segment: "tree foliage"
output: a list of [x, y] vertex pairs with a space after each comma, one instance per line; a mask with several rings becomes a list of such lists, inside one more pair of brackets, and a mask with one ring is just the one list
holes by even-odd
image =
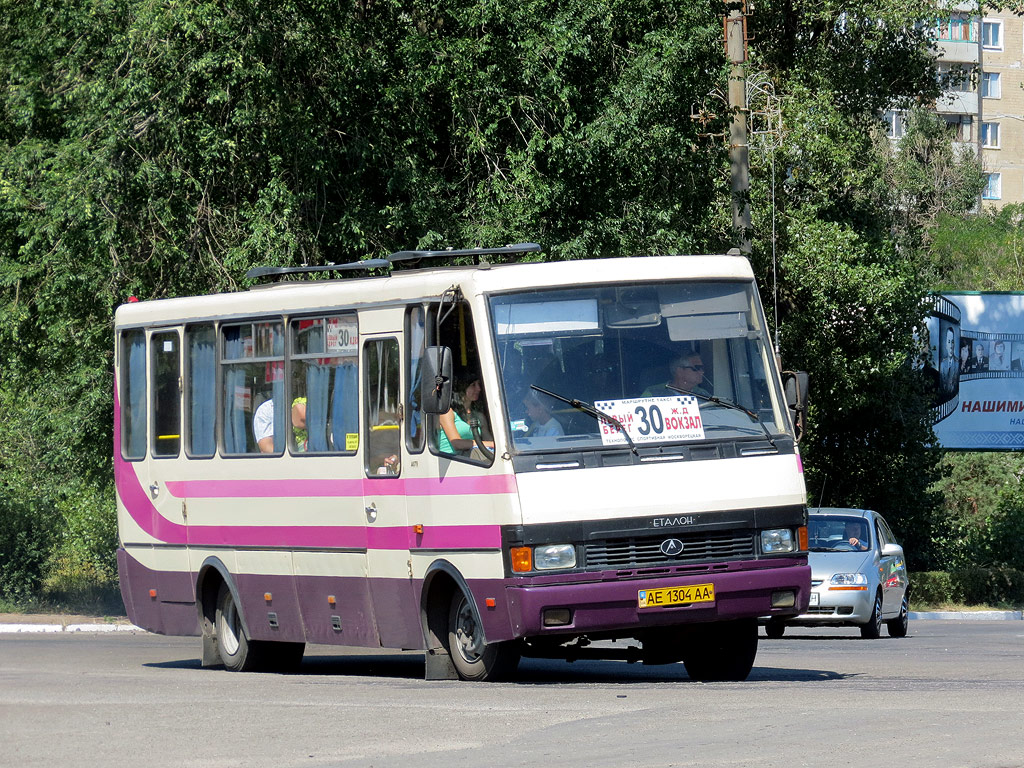
[[767, 286], [772, 284], [782, 355], [788, 366], [812, 372], [808, 437], [803, 448], [810, 497], [818, 504], [871, 507], [885, 513], [905, 542], [912, 567], [932, 566], [936, 558], [930, 528], [938, 497], [930, 485], [938, 476], [938, 454], [927, 447], [931, 442], [928, 389], [912, 365], [920, 354], [913, 332], [922, 322], [932, 268], [928, 244], [933, 223], [943, 211], [958, 215], [970, 210], [981, 186], [978, 164], [953, 152], [949, 136], [936, 119], [915, 111], [906, 136], [895, 146], [882, 133], [883, 110], [927, 105], [938, 95], [934, 51], [926, 36], [936, 11], [929, 2], [856, 2], [818, 3], [778, 0], [755, 13], [756, 64], [770, 74], [781, 116], [781, 139], [762, 142], [763, 151], [754, 155], [753, 209], [765, 212], [755, 220], [755, 261]]

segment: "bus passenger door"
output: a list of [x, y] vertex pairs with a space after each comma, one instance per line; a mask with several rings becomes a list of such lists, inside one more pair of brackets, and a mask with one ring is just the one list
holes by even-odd
[[145, 516], [139, 522], [144, 534], [141, 539], [148, 543], [153, 536], [161, 545], [132, 548], [138, 557], [149, 559], [144, 565], [154, 571], [152, 583], [131, 586], [141, 588], [145, 603], [160, 606], [160, 629], [174, 634], [182, 625], [189, 629], [195, 618], [193, 581], [191, 577], [186, 546], [184, 501], [169, 492], [168, 481], [174, 481], [181, 475], [186, 459], [182, 452], [181, 426], [182, 422], [181, 385], [181, 336], [178, 329], [160, 329], [150, 332], [148, 346], [149, 394], [148, 421], [148, 449], [136, 449], [135, 453], [145, 459], [134, 464], [138, 483], [150, 507], [145, 514], [140, 504], [134, 511]]
[[363, 347], [364, 430], [362, 444], [364, 470], [363, 497], [367, 524], [367, 565], [374, 616], [381, 645], [385, 647], [418, 648], [422, 643], [418, 602], [413, 592], [409, 546], [410, 534], [403, 475], [404, 462], [401, 429], [402, 417], [400, 375], [402, 358], [398, 338], [391, 336], [365, 339]]

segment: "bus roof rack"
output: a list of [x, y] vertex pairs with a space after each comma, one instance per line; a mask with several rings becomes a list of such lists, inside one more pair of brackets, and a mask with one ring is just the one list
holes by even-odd
[[540, 245], [535, 243], [518, 243], [500, 247], [488, 248], [429, 250], [417, 250], [401, 251], [390, 254], [386, 260], [392, 264], [399, 264], [428, 259], [432, 259], [469, 256], [474, 257], [475, 263], [479, 263], [479, 257], [493, 255], [510, 255], [533, 252], [538, 253], [542, 250]]
[[374, 269], [387, 269], [391, 266], [387, 259], [369, 259], [342, 264], [334, 264], [315, 266], [276, 267], [256, 267], [249, 270], [246, 274], [247, 279], [256, 279], [266, 277], [280, 277], [291, 275], [324, 272], [345, 272], [366, 271]]
[[475, 265], [480, 263], [480, 257], [495, 255], [513, 255], [523, 253], [538, 253], [542, 250], [540, 245], [535, 243], [520, 243], [491, 248], [456, 249], [434, 250], [412, 250], [395, 252], [384, 258], [368, 259], [353, 262], [315, 266], [273, 267], [254, 267], [246, 273], [246, 279], [281, 278], [286, 276], [326, 272], [363, 272], [373, 270], [390, 270], [396, 265], [411, 264], [423, 260], [460, 257], [473, 257]]

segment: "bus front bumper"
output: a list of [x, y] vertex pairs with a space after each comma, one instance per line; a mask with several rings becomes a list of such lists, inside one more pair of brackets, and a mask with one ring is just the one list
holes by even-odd
[[[553, 634], [622, 633], [656, 627], [769, 616], [793, 616], [806, 612], [810, 594], [810, 568], [798, 560], [789, 565], [774, 564], [770, 568], [758, 563], [754, 567], [693, 575], [616, 577], [614, 572], [588, 575], [602, 579], [564, 583], [507, 587], [507, 591], [513, 632], [516, 638]], [[640, 592], [709, 584], [714, 588], [714, 600], [674, 605], [640, 607]], [[773, 602], [788, 602], [786, 593], [792, 593], [792, 603], [773, 608]]]

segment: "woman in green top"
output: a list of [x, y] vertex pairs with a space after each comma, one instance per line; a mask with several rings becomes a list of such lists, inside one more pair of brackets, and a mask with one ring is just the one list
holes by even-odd
[[[473, 404], [480, 399], [482, 392], [480, 377], [473, 372], [465, 372], [456, 381], [456, 387], [453, 393], [452, 406], [449, 411], [439, 417], [438, 448], [440, 452], [452, 454], [468, 454], [475, 444], [469, 421], [473, 414]], [[493, 449], [493, 441], [484, 441], [487, 447]]]

